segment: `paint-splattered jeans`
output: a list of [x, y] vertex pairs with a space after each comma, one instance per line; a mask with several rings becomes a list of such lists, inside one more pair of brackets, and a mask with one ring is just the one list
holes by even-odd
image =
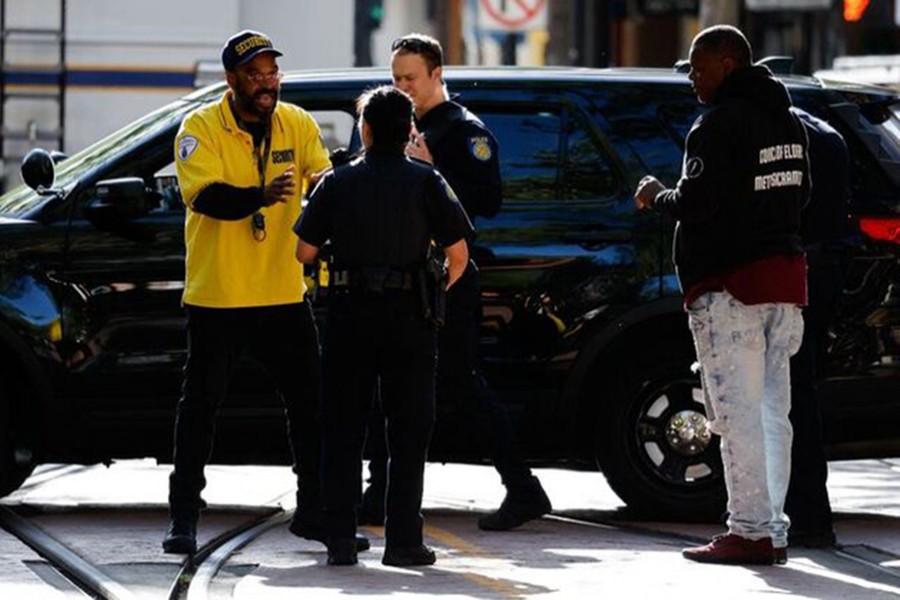
[[771, 537], [774, 547], [786, 547], [789, 520], [783, 509], [790, 473], [792, 430], [788, 416], [790, 409], [790, 356], [796, 353], [802, 340], [803, 322], [800, 308], [794, 304], [776, 303], [744, 305], [727, 292], [707, 292], [689, 307], [689, 322], [701, 367], [702, 383], [711, 431], [721, 436], [721, 451], [728, 494], [728, 532], [753, 540]]

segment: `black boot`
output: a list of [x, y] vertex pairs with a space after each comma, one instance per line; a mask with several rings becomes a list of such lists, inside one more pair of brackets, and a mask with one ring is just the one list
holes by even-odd
[[[315, 541], [328, 545], [328, 532], [324, 522], [324, 518], [319, 512], [319, 515], [313, 515], [308, 512], [297, 510], [294, 515], [289, 526], [289, 531], [293, 534], [304, 539]], [[355, 536], [356, 551], [361, 552], [369, 550], [371, 546], [370, 542], [367, 537], [360, 535]]]
[[434, 564], [436, 560], [435, 552], [424, 545], [409, 547], [386, 547], [382, 561], [384, 565], [401, 567], [408, 566], [426, 566]]
[[329, 538], [327, 543], [328, 553], [327, 564], [334, 566], [348, 566], [357, 564], [357, 545], [354, 539], [333, 538]]
[[162, 543], [163, 551], [170, 554], [185, 554], [192, 555], [196, 553], [197, 545], [196, 541], [197, 517], [173, 517], [171, 521], [165, 537]]
[[524, 486], [509, 486], [504, 500], [498, 510], [479, 519], [478, 526], [481, 530], [496, 531], [504, 531], [516, 528], [528, 521], [537, 518], [552, 511], [552, 506], [538, 479], [532, 476], [530, 481]]

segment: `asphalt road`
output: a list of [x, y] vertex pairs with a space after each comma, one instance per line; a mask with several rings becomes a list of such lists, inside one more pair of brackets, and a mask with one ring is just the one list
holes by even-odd
[[[825, 550], [792, 550], [787, 566], [735, 567], [695, 564], [681, 558], [680, 550], [722, 530], [718, 525], [632, 521], [599, 473], [543, 469], [537, 471], [554, 504], [554, 514], [512, 532], [488, 533], [477, 530], [477, 516], [499, 505], [504, 491], [495, 472], [488, 467], [430, 464], [426, 473], [426, 537], [439, 556], [435, 567], [403, 569], [382, 566], [383, 529], [364, 528], [374, 544], [355, 567], [326, 567], [324, 546], [293, 537], [282, 523], [271, 527], [228, 556], [212, 577], [204, 597], [246, 599], [361, 597], [368, 599], [421, 597], [460, 598], [678, 598], [730, 600], [761, 597], [882, 600], [900, 598], [900, 460], [832, 462], [830, 484], [840, 548]], [[179, 557], [162, 554], [159, 544], [166, 525], [167, 467], [148, 461], [126, 461], [109, 467], [46, 466], [3, 502], [137, 598], [170, 598], [172, 583], [184, 565]], [[293, 507], [292, 473], [284, 467], [212, 467], [208, 469], [209, 484], [205, 496], [211, 507], [200, 520], [200, 545], [238, 526]], [[0, 530], [0, 597], [4, 600], [86, 597], [15, 536]]]

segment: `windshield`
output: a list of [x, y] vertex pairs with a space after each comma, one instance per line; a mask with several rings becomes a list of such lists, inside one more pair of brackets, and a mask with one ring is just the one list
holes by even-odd
[[[181, 122], [183, 116], [202, 103], [194, 96], [182, 99], [161, 108], [115, 132], [56, 165], [56, 177], [54, 187], [61, 189], [68, 188], [84, 174], [103, 162], [107, 161], [112, 153], [119, 154], [140, 143], [149, 136]], [[40, 196], [23, 183], [0, 197], [0, 215], [18, 217], [28, 213], [46, 200], [48, 196]], [[203, 94], [203, 99], [209, 100], [208, 94]]]

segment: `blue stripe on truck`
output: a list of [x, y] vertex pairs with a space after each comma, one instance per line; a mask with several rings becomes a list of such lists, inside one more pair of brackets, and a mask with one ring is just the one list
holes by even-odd
[[[194, 71], [140, 70], [130, 71], [124, 70], [71, 69], [66, 72], [65, 82], [69, 86], [100, 87], [142, 87], [193, 88], [195, 79]], [[7, 85], [56, 86], [60, 83], [61, 74], [43, 69], [8, 69], [3, 73]]]

